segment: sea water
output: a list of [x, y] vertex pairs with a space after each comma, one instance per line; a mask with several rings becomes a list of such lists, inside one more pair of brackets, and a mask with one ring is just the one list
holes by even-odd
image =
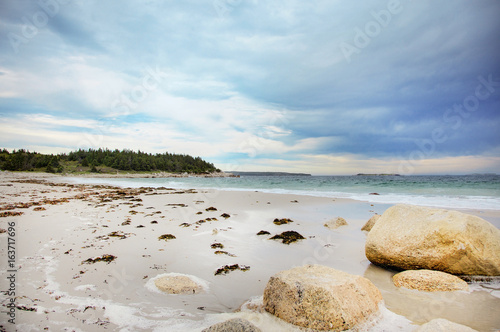
[[500, 175], [487, 175], [405, 176], [377, 175], [335, 176], [249, 176], [216, 178], [194, 177], [170, 178], [134, 178], [98, 179], [80, 178], [75, 181], [87, 183], [103, 183], [129, 187], [170, 187], [184, 189], [194, 188], [199, 189], [242, 190], [276, 193], [306, 195], [335, 198], [347, 198], [375, 203], [394, 204], [402, 203], [445, 208], [487, 210], [500, 210]]

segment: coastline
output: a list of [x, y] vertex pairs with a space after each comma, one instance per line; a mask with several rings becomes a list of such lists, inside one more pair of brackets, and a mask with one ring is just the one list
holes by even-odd
[[[0, 217], [0, 227], [5, 229], [8, 222], [16, 223], [17, 319], [19, 330], [69, 327], [74, 329], [104, 331], [126, 329], [152, 331], [183, 329], [196, 332], [229, 317], [245, 317], [265, 331], [294, 330], [265, 313], [244, 308], [239, 311], [242, 304], [252, 299], [257, 302], [270, 276], [279, 271], [304, 264], [322, 264], [369, 278], [382, 292], [388, 309], [374, 330], [382, 330], [385, 325], [396, 321], [401, 331], [412, 330], [437, 315], [485, 331], [500, 327], [500, 301], [497, 290], [488, 290], [477, 284], [471, 293], [427, 295], [423, 296], [394, 289], [390, 280], [393, 273], [370, 264], [364, 256], [364, 234], [360, 229], [372, 215], [383, 213], [391, 204], [375, 204], [347, 199], [266, 193], [251, 191], [231, 191], [208, 189], [140, 188], [126, 189], [100, 185], [84, 185], [65, 182], [59, 175], [2, 173], [0, 177], [1, 205], [27, 203], [28, 207], [17, 207], [8, 211], [23, 212], [21, 216]], [[146, 285], [150, 279], [165, 273], [178, 273], [195, 276], [207, 282], [210, 287], [206, 293], [198, 295], [168, 295], [149, 291]], [[287, 245], [256, 234], [264, 229], [272, 235], [288, 230], [294, 230], [305, 236], [305, 240]], [[248, 271], [234, 271], [224, 275], [213, 275], [217, 269], [227, 264], [239, 264], [251, 267]], [[326, 229], [322, 224], [338, 216], [345, 218], [349, 225], [334, 231]], [[110, 263], [83, 264], [85, 260], [104, 254], [116, 255], [116, 260]], [[472, 210], [468, 213], [479, 215], [489, 221], [500, 220], [500, 211], [490, 211], [486, 214]], [[211, 246], [215, 243], [222, 243], [227, 254], [216, 255]], [[291, 218], [294, 223], [279, 226], [272, 223], [275, 218]], [[6, 271], [6, 246], [0, 248], [2, 271]], [[165, 242], [157, 239], [161, 234], [173, 234], [177, 238]], [[2, 290], [7, 275], [2, 274]], [[0, 234], [3, 244], [7, 234]], [[217, 211], [206, 211], [213, 206]], [[2, 295], [3, 306], [7, 299]], [[180, 227], [184, 222], [190, 226]]]

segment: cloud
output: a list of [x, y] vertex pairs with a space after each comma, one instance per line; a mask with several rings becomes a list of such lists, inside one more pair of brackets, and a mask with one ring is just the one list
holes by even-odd
[[[124, 0], [119, 3], [75, 0], [52, 8], [53, 16], [37, 2], [7, 0], [0, 3], [0, 30], [5, 38], [0, 39], [0, 116], [3, 122], [2, 144], [9, 148], [32, 146], [45, 150], [77, 148], [81, 145], [117, 148], [139, 148], [152, 152], [168, 150], [202, 156], [219, 165], [239, 164], [259, 168], [313, 169], [318, 173], [347, 173], [349, 169], [368, 167], [376, 169], [395, 168], [414, 153], [432, 145], [418, 169], [444, 171], [439, 161], [462, 162], [464, 172], [472, 169], [475, 155], [478, 169], [484, 169], [482, 162], [494, 167], [486, 158], [499, 149], [500, 101], [500, 50], [497, 45], [500, 38], [499, 2], [490, 0], [474, 3], [463, 0], [455, 1], [451, 7], [447, 3], [400, 1], [399, 9], [388, 16], [389, 2], [345, 4], [339, 1], [225, 1], [222, 7], [210, 2], [187, 1], [177, 2]], [[475, 111], [456, 111], [455, 105], [462, 105], [475, 96], [480, 77], [493, 83], [480, 89], [490, 94], [479, 101]], [[29, 38], [23, 35], [27, 20], [34, 24], [34, 15], [46, 13], [48, 20]], [[14, 48], [10, 37], [13, 33], [26, 39]], [[347, 43], [357, 50], [348, 57], [341, 47]], [[441, 134], [437, 143], [432, 137], [437, 131]]]

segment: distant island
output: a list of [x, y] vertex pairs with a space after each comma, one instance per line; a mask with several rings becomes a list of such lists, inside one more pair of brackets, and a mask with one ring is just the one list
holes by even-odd
[[221, 171], [212, 164], [200, 158], [186, 155], [168, 153], [154, 154], [129, 150], [90, 149], [58, 154], [42, 154], [21, 149], [10, 152], [4, 148], [0, 153], [0, 170], [13, 171], [32, 171], [54, 173], [64, 173], [75, 174], [90, 173], [113, 174], [124, 172], [158, 172], [204, 174], [220, 173]]
[[390, 174], [390, 173], [373, 174], [359, 173], [358, 172], [357, 176], [401, 176], [400, 174], [394, 173]]
[[247, 172], [231, 171], [230, 173], [237, 176], [311, 176], [311, 174], [302, 173], [298, 173], [278, 172]]

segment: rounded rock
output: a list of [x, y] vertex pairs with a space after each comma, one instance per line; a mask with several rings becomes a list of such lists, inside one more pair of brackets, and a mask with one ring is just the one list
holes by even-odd
[[165, 276], [155, 279], [154, 282], [155, 286], [161, 291], [170, 294], [194, 294], [199, 293], [203, 291], [203, 287], [187, 276], [179, 275], [171, 275], [169, 276]]
[[439, 271], [425, 270], [408, 270], [394, 275], [392, 279], [396, 287], [403, 287], [408, 289], [412, 289], [430, 292], [441, 291], [454, 291], [461, 290], [468, 291], [469, 287], [467, 283], [461, 279], [453, 275]]
[[368, 233], [365, 248], [366, 257], [374, 264], [406, 270], [423, 269], [436, 270], [458, 275], [475, 275], [496, 276], [500, 275], [500, 230], [480, 217], [454, 211], [400, 204], [387, 209]]
[[264, 291], [264, 309], [268, 312], [287, 322], [301, 327], [319, 330], [331, 330], [340, 331], [350, 329], [366, 321], [373, 315], [377, 314], [382, 297], [380, 291], [367, 279], [360, 276], [353, 275], [324, 266], [318, 265], [307, 265], [288, 270], [282, 271], [271, 277]]

